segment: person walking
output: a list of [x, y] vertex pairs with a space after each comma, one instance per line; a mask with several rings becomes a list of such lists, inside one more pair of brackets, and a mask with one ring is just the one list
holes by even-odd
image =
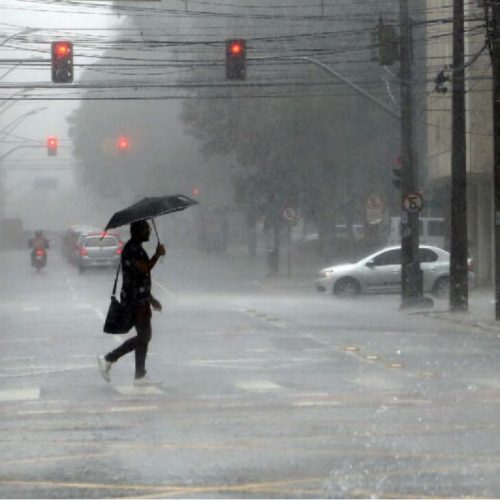
[[101, 375], [107, 382], [111, 382], [110, 371], [114, 363], [123, 356], [130, 352], [135, 351], [135, 385], [145, 385], [153, 383], [146, 374], [146, 361], [148, 346], [152, 336], [151, 319], [152, 314], [151, 308], [157, 311], [162, 311], [161, 303], [151, 295], [151, 271], [161, 257], [166, 253], [164, 245], [158, 243], [155, 254], [150, 258], [142, 246], [143, 243], [149, 241], [151, 228], [146, 220], [133, 222], [130, 226], [131, 239], [125, 244], [121, 257], [122, 275], [122, 288], [120, 298], [121, 303], [131, 311], [133, 318], [133, 323], [138, 335], [128, 339], [116, 349], [103, 356], [98, 356], [98, 364]]

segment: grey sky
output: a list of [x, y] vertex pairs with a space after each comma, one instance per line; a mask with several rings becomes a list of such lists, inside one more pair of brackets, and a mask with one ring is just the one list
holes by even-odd
[[[0, 100], [0, 131], [5, 129], [12, 132], [10, 136], [0, 135], [0, 157], [14, 147], [9, 141], [22, 141], [26, 144], [35, 141], [45, 141], [48, 136], [58, 136], [60, 145], [58, 157], [48, 158], [45, 148], [21, 149], [7, 156], [1, 166], [7, 170], [5, 181], [7, 194], [5, 214], [25, 218], [28, 225], [40, 225], [39, 204], [43, 199], [44, 209], [55, 214], [68, 195], [65, 190], [74, 189], [72, 171], [67, 169], [72, 163], [71, 147], [67, 135], [68, 125], [65, 118], [78, 106], [78, 101], [19, 101], [12, 105]], [[100, 2], [98, 7], [92, 2], [69, 5], [62, 2], [5, 0], [1, 3], [2, 17], [0, 24], [0, 59], [50, 59], [50, 41], [60, 39], [67, 39], [74, 42], [75, 64], [95, 61], [84, 55], [97, 56], [99, 51], [91, 52], [79, 50], [78, 40], [83, 36], [98, 34], [105, 36], [111, 35], [101, 30], [120, 24], [120, 19]], [[30, 85], [38, 83], [51, 84], [50, 67], [32, 68], [14, 63], [0, 66], [0, 84]], [[62, 189], [42, 195], [33, 191], [31, 182], [34, 176], [58, 177]], [[21, 90], [20, 88], [0, 89], [0, 95], [3, 99]], [[75, 70], [75, 81], [78, 81], [78, 70]], [[58, 171], [46, 169], [58, 166]], [[27, 198], [35, 203], [26, 203]], [[34, 31], [28, 32], [27, 27]]]

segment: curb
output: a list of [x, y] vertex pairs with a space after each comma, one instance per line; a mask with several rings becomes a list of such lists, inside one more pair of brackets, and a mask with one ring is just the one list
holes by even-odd
[[431, 312], [424, 313], [429, 317], [435, 319], [446, 321], [464, 326], [468, 326], [479, 329], [487, 331], [493, 333], [500, 334], [500, 324], [498, 325], [490, 324], [483, 321], [478, 320], [471, 316], [465, 317], [458, 317], [454, 316], [454, 314], [447, 311], [437, 312], [429, 311]]

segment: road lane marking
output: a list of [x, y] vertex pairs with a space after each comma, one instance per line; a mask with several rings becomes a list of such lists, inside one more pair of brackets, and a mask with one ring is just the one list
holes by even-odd
[[62, 373], [71, 372], [79, 370], [95, 369], [95, 364], [74, 364], [72, 365], [61, 365], [57, 366], [51, 365], [33, 365], [27, 368], [25, 367], [5, 367], [0, 369], [0, 378], [17, 378]]
[[227, 369], [234, 370], [232, 369], [245, 370], [262, 370], [262, 365], [269, 363], [269, 360], [264, 358], [260, 359], [240, 359], [232, 358], [234, 359], [210, 360], [192, 360], [185, 363], [186, 365], [199, 367], [221, 369]]
[[22, 361], [31, 361], [35, 360], [35, 357], [33, 356], [12, 356], [10, 357], [6, 357], [2, 358], [3, 363], [4, 362], [8, 362], [13, 361], [11, 362]]
[[40, 388], [26, 388], [6, 390], [0, 390], [0, 401], [4, 402], [11, 401], [23, 401], [34, 400], [39, 399], [40, 395]]
[[403, 364], [399, 363], [390, 363], [386, 365], [388, 368], [395, 369], [402, 369], [404, 367]]
[[41, 311], [41, 306], [36, 306], [24, 306], [21, 308], [22, 312], [37, 312]]
[[283, 390], [283, 387], [279, 385], [269, 381], [256, 380], [254, 381], [249, 381], [237, 383], [236, 386], [240, 389], [250, 392], [260, 393], [278, 391]]
[[155, 395], [159, 395], [166, 394], [155, 385], [143, 386], [137, 386], [131, 385], [133, 386], [114, 386], [114, 389], [120, 393], [126, 396], [134, 396]]
[[[141, 490], [146, 491], [161, 491], [168, 487], [167, 485], [158, 486], [125, 484], [107, 483], [94, 483], [74, 482], [52, 481], [48, 481], [13, 479], [8, 479], [6, 480], [0, 479], [0, 485], [10, 485], [27, 486], [43, 488], [59, 488], [82, 489], [107, 490], [118, 491], [116, 490], [131, 491]], [[100, 457], [109, 453], [99, 453], [97, 454], [92, 454], [80, 456], [76, 458], [89, 457]], [[64, 458], [74, 458], [73, 456], [69, 456]]]
[[240, 309], [240, 312], [246, 315], [254, 318], [281, 329], [287, 329], [287, 327], [283, 320], [279, 319], [280, 318], [269, 317], [266, 313], [262, 313], [254, 309]]
[[341, 406], [342, 404], [341, 402], [337, 401], [333, 401], [311, 400], [305, 400], [303, 401], [297, 401], [292, 403], [292, 406], [299, 407], [320, 407], [337, 406]]
[[[59, 488], [99, 490], [124, 491], [138, 491], [150, 492], [161, 497], [165, 494], [169, 494], [174, 495], [179, 494], [183, 496], [187, 494], [204, 493], [223, 491], [227, 492], [234, 491], [258, 491], [270, 488], [274, 490], [283, 486], [295, 484], [310, 483], [323, 483], [325, 477], [317, 478], [294, 479], [263, 483], [257, 483], [235, 484], [231, 485], [225, 484], [218, 484], [206, 486], [197, 486], [171, 485], [165, 484], [161, 485], [141, 484], [94, 483], [39, 480], [7, 479], [0, 479], [0, 485], [21, 486], [26, 486], [42, 488]], [[105, 455], [103, 454], [88, 454], [87, 457]], [[134, 495], [134, 498], [141, 498]]]
[[[189, 495], [195, 495], [197, 498], [199, 493], [240, 492], [240, 491], [258, 493], [266, 492], [281, 493], [288, 491], [296, 492], [301, 491], [307, 496], [320, 497], [324, 490], [317, 487], [322, 486], [325, 480], [325, 477], [312, 477], [310, 478], [281, 480], [279, 481], [254, 483], [226, 484], [202, 486], [183, 486], [175, 485], [167, 486], [161, 491], [156, 492], [156, 494], [151, 494], [143, 496], [136, 496], [133, 498], [151, 498], [155, 497], [160, 498], [174, 495], [175, 496], [185, 497]], [[297, 490], [295, 486], [297, 484], [303, 485], [301, 489]], [[311, 488], [307, 487], [306, 483], [311, 483]], [[260, 497], [266, 497], [266, 495], [257, 495]], [[238, 497], [241, 495], [234, 495]]]
[[159, 410], [159, 406], [125, 406], [123, 407], [110, 407], [109, 410], [111, 412], [116, 412], [114, 413], [123, 412], [139, 412], [152, 411]]
[[63, 414], [67, 412], [64, 410], [60, 410], [54, 409], [52, 410], [48, 409], [44, 409], [46, 410], [40, 409], [42, 410], [21, 410], [16, 412], [17, 415], [24, 416], [33, 416], [49, 414]]

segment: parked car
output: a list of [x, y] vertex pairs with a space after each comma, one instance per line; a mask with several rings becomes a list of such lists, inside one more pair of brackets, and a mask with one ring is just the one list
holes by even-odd
[[[339, 296], [353, 296], [362, 293], [384, 293], [401, 292], [401, 246], [384, 248], [362, 259], [355, 263], [336, 265], [322, 269], [318, 274], [314, 283], [317, 290], [323, 292], [330, 292]], [[450, 256], [448, 252], [438, 247], [421, 245], [419, 249], [421, 266], [423, 273], [423, 291], [432, 293], [437, 297], [444, 297], [449, 291], [449, 274]], [[474, 285], [474, 275], [471, 270], [472, 262], [469, 258], [469, 282]]]
[[79, 271], [83, 272], [87, 269], [94, 267], [117, 267], [119, 263], [123, 247], [123, 243], [120, 239], [118, 235], [110, 232], [105, 233], [101, 232], [93, 232], [88, 234], [84, 234], [79, 237], [77, 244], [77, 263]]

